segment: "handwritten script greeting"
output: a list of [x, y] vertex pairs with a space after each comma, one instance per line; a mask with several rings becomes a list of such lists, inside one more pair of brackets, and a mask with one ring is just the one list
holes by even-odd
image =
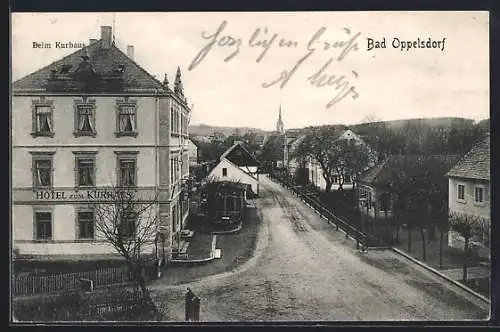
[[357, 99], [359, 94], [353, 82], [359, 75], [356, 71], [350, 70], [347, 74], [327, 73], [331, 64], [335, 61], [340, 63], [351, 53], [359, 50], [358, 43], [361, 32], [354, 33], [348, 28], [343, 29], [344, 38], [336, 40], [327, 40], [325, 36], [326, 27], [319, 28], [310, 38], [307, 43], [303, 44], [298, 41], [282, 37], [277, 33], [269, 33], [268, 28], [256, 28], [247, 40], [237, 36], [226, 33], [227, 21], [223, 21], [215, 32], [203, 32], [200, 37], [207, 42], [193, 59], [189, 67], [190, 72], [196, 68], [214, 48], [226, 49], [228, 53], [223, 60], [227, 63], [237, 56], [245, 45], [250, 48], [256, 48], [261, 50], [255, 61], [259, 63], [263, 61], [270, 49], [275, 48], [291, 50], [296, 49], [303, 50], [303, 54], [291, 68], [283, 69], [277, 77], [260, 85], [264, 88], [269, 88], [273, 86], [278, 86], [283, 89], [305, 61], [311, 58], [315, 53], [324, 52], [329, 52], [333, 54], [319, 69], [306, 78], [312, 86], [319, 88], [330, 86], [334, 91], [334, 97], [326, 105], [327, 109], [349, 96], [353, 99]]

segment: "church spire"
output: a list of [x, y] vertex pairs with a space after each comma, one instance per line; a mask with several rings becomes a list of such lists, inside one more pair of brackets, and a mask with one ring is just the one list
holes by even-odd
[[276, 127], [276, 131], [277, 129], [278, 134], [283, 134], [284, 132], [284, 127], [282, 119], [281, 104], [279, 107], [279, 113], [277, 122]]

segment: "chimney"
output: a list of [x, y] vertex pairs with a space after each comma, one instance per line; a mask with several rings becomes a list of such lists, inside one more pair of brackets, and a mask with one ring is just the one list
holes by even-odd
[[130, 59], [134, 60], [134, 46], [132, 45], [128, 45], [127, 48], [127, 55]]
[[89, 45], [90, 45], [96, 42], [98, 40], [96, 39], [89, 39]]
[[112, 27], [108, 26], [101, 26], [101, 48], [104, 49], [108, 49], [111, 47], [112, 39]]

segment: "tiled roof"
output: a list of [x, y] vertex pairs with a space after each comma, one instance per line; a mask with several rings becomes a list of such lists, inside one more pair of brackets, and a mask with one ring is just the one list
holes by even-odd
[[475, 144], [469, 152], [460, 159], [457, 163], [447, 174], [447, 176], [486, 180], [490, 180], [490, 137], [488, 134], [485, 138]]
[[[65, 78], [60, 80], [63, 87], [59, 85], [56, 89], [61, 90], [56, 92], [77, 91], [79, 86], [76, 81], [75, 77], [76, 71], [81, 65], [85, 56], [88, 56], [88, 62], [96, 75], [98, 77], [119, 77], [122, 83], [120, 88], [127, 89], [164, 89], [163, 84], [151, 75], [119, 49], [113, 44], [107, 49], [101, 49], [101, 40], [99, 40], [64, 57], [14, 82], [13, 87], [13, 92], [20, 92], [34, 90], [50, 91], [53, 88], [48, 79], [56, 72], [56, 77]], [[68, 69], [65, 74], [64, 69]]]
[[260, 164], [254, 156], [245, 148], [241, 142], [236, 142], [221, 155], [220, 160], [225, 158], [238, 166], [259, 166]]
[[429, 178], [429, 181], [438, 180], [445, 177], [446, 172], [455, 164], [460, 157], [459, 155], [431, 155], [427, 156], [419, 155], [392, 155], [383, 162], [367, 170], [360, 178], [360, 182], [375, 185], [387, 185], [396, 181], [403, 181], [412, 177], [417, 176], [424, 175]]
[[369, 183], [375, 182], [374, 181], [377, 176], [382, 170], [388, 160], [384, 162], [376, 165], [372, 167], [364, 172], [360, 179], [360, 182]]

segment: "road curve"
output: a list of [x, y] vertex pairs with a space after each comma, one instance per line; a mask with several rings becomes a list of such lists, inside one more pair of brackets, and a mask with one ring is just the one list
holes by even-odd
[[457, 286], [450, 283], [390, 250], [372, 251], [361, 253], [357, 250], [354, 242], [323, 220], [313, 211], [284, 188], [265, 177], [261, 177], [261, 196], [255, 202], [263, 221], [263, 230], [260, 235], [258, 249], [261, 253], [238, 270], [178, 287], [168, 287], [154, 290], [155, 297], [166, 303], [168, 314], [173, 320], [184, 320], [184, 310], [183, 295], [187, 285], [201, 298], [200, 320], [205, 321], [413, 321], [485, 320], [489, 318], [489, 306]]

